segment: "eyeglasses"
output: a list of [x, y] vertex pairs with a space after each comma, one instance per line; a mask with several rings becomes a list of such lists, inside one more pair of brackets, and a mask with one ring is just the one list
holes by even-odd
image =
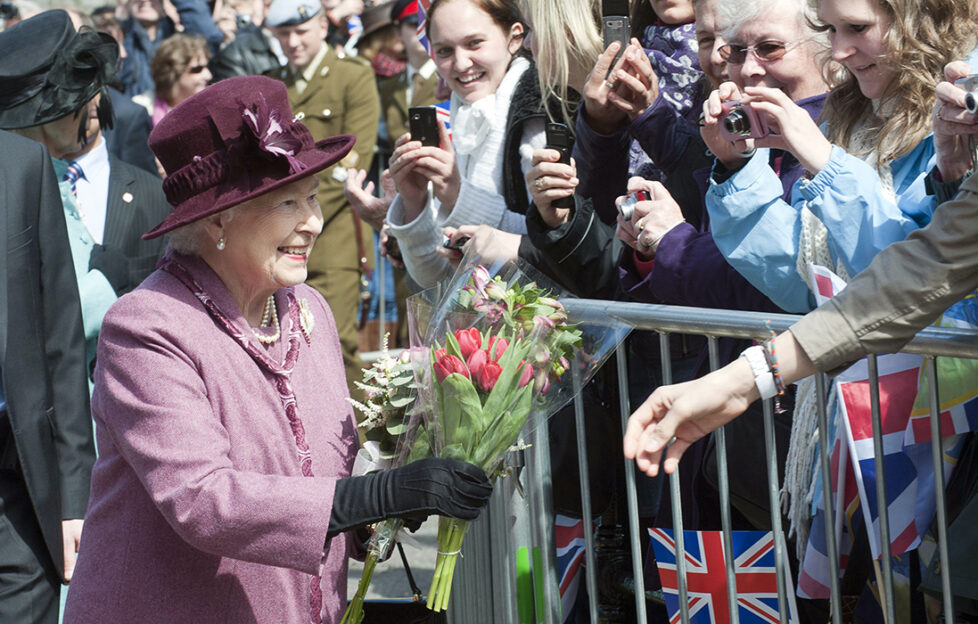
[[722, 59], [728, 63], [739, 65], [745, 63], [748, 52], [753, 52], [758, 61], [773, 61], [781, 59], [787, 53], [788, 49], [806, 40], [804, 38], [789, 42], [785, 42], [774, 40], [765, 40], [753, 46], [742, 46], [731, 44], [726, 44], [720, 47], [718, 51]]
[[202, 64], [200, 65], [194, 65], [187, 67], [186, 71], [191, 74], [198, 74], [202, 72], [206, 69], [208, 65]]

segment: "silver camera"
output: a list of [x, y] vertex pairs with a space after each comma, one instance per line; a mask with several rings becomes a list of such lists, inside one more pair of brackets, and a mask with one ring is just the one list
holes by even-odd
[[632, 220], [635, 204], [641, 201], [647, 201], [651, 199], [650, 194], [646, 191], [640, 190], [629, 194], [618, 207], [618, 210], [622, 220], [628, 222]]
[[965, 90], [967, 93], [965, 97], [965, 107], [969, 113], [978, 114], [978, 74], [974, 74], [957, 80], [955, 84]]

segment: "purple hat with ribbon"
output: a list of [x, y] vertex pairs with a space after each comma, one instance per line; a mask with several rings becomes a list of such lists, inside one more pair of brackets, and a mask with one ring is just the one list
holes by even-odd
[[286, 87], [282, 82], [262, 76], [244, 76], [223, 80], [190, 97], [167, 114], [152, 131], [149, 138], [150, 147], [167, 172], [162, 186], [167, 198], [174, 208], [164, 221], [142, 236], [150, 239], [316, 173], [336, 163], [350, 151], [356, 140], [353, 135], [341, 135], [316, 141], [304, 124], [294, 119], [288, 101]]

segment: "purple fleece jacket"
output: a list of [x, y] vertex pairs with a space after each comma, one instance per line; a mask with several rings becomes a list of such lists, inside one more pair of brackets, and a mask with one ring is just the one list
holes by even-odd
[[[782, 311], [730, 266], [719, 251], [711, 235], [708, 215], [702, 200], [708, 187], [710, 170], [703, 168], [687, 173], [695, 179], [700, 191], [702, 219], [699, 229], [688, 223], [681, 223], [665, 235], [658, 247], [652, 271], [643, 276], [636, 268], [633, 253], [623, 254], [619, 272], [624, 292], [636, 300], [702, 307], [778, 312]], [[670, 120], [650, 109], [650, 115], [661, 123], [633, 124], [632, 132], [664, 170], [672, 169], [672, 175], [682, 175], [680, 159], [698, 139], [680, 126], [689, 122], [676, 115]], [[772, 165], [779, 171], [786, 202], [792, 188], [805, 170], [790, 153], [772, 149], [771, 153]], [[826, 95], [820, 95], [797, 102], [817, 121]], [[687, 148], [683, 148], [677, 137], [684, 138]]]

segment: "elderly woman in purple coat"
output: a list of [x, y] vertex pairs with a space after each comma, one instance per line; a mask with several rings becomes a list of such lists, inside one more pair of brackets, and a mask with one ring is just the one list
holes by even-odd
[[171, 246], [154, 274], [110, 309], [102, 327], [92, 404], [100, 454], [92, 475], [92, 493], [64, 622], [268, 623], [337, 622], [345, 607], [347, 560], [363, 543], [358, 528], [389, 516], [418, 521], [433, 513], [475, 519], [491, 491], [485, 473], [471, 464], [441, 459], [427, 459], [384, 473], [350, 477], [357, 441], [336, 329], [327, 303], [306, 284], [306, 260], [323, 226], [315, 174], [341, 160], [356, 139], [343, 135], [314, 142], [306, 127], [292, 118], [283, 84], [263, 77], [240, 77], [221, 82], [188, 99], [158, 124], [149, 143], [168, 173], [163, 186], [174, 211], [145, 237], [170, 233]]

